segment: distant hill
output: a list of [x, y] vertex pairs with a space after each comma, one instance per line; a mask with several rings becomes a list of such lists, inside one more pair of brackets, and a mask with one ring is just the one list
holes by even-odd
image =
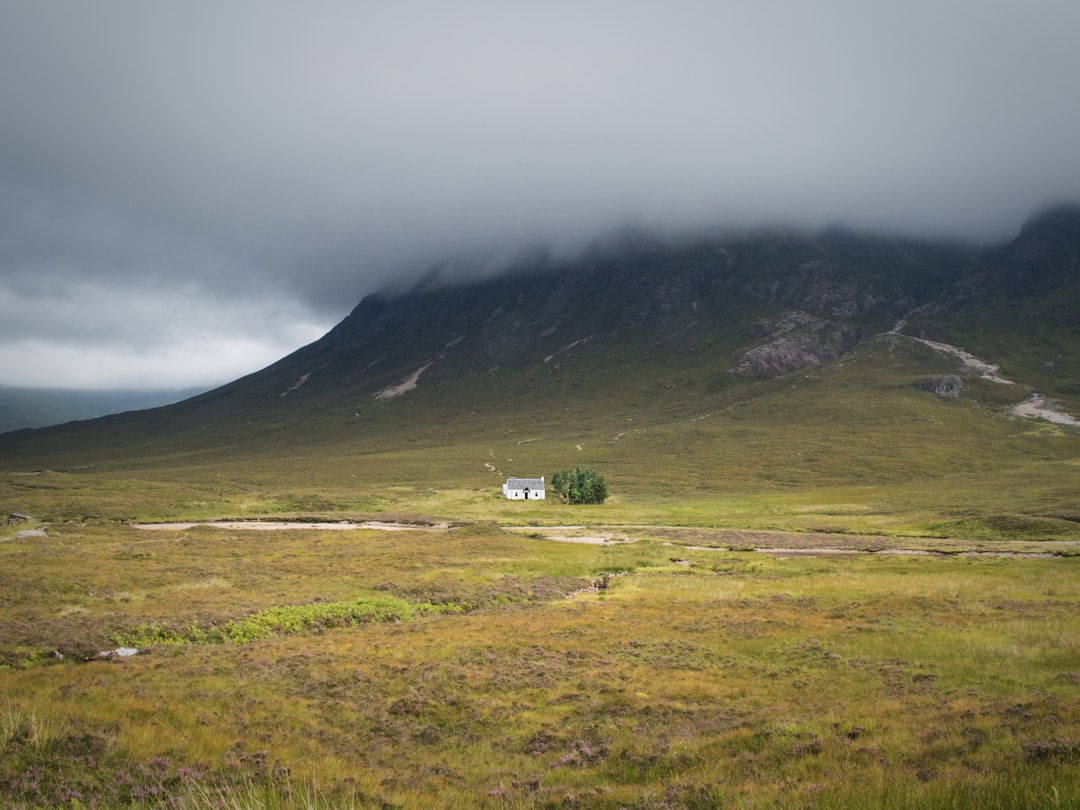
[[[944, 481], [982, 499], [1008, 475], [1029, 486], [1042, 479], [1057, 482], [1037, 507], [1048, 514], [1075, 508], [1077, 430], [1067, 420], [1080, 418], [1080, 210], [1066, 206], [1032, 218], [1009, 243], [988, 249], [831, 230], [816, 234], [770, 231], [669, 242], [639, 235], [608, 241], [570, 261], [536, 256], [498, 277], [452, 285], [434, 272], [409, 292], [370, 294], [327, 335], [255, 374], [167, 407], [0, 436], [0, 455], [6, 468], [127, 468], [164, 459], [177, 466], [259, 459], [267, 470], [310, 458], [309, 470], [356, 469], [358, 479], [421, 486], [488, 486], [493, 472], [541, 473], [581, 461], [604, 467], [614, 492], [691, 497], [694, 492], [795, 490], [809, 487], [918, 486], [950, 503]], [[1059, 409], [1061, 424], [1012, 415], [1024, 401]], [[963, 352], [998, 368], [996, 376], [965, 360]]]
[[83, 391], [56, 389], [37, 389], [0, 386], [0, 433], [22, 429], [44, 427], [77, 420], [84, 420], [110, 414], [168, 405], [201, 393], [203, 389], [136, 391], [127, 390]]

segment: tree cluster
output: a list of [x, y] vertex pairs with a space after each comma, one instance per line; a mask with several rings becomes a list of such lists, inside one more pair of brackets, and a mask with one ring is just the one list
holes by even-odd
[[566, 504], [596, 504], [603, 503], [608, 495], [608, 488], [603, 475], [596, 471], [591, 469], [574, 468], [573, 470], [560, 470], [551, 477], [550, 485]]

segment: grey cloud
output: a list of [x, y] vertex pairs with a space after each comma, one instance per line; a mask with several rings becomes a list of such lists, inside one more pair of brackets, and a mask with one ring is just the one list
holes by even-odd
[[[1080, 4], [1053, 0], [1011, 4], [966, 0], [883, 4], [847, 1], [682, 2], [307, 4], [244, 1], [155, 4], [106, 1], [4, 4], [0, 18], [0, 293], [46, 284], [59, 301], [74, 280], [108, 289], [175, 294], [180, 290], [289, 310], [300, 321], [330, 325], [371, 289], [414, 276], [444, 257], [478, 257], [481, 264], [541, 242], [569, 252], [626, 221], [660, 230], [784, 223], [810, 227], [832, 224], [980, 240], [1007, 238], [1028, 214], [1051, 201], [1080, 198], [1080, 107], [1073, 98], [1080, 81]], [[123, 337], [120, 313], [100, 327]]]
[[197, 288], [174, 287], [168, 291], [105, 287], [97, 283], [72, 282], [63, 295], [46, 289], [0, 298], [0, 317], [9, 332], [0, 343], [0, 368], [5, 369], [5, 378], [23, 386], [88, 389], [101, 388], [185, 388], [233, 379], [276, 360], [296, 347], [316, 339], [326, 327], [303, 309], [288, 302], [245, 301], [205, 295]]

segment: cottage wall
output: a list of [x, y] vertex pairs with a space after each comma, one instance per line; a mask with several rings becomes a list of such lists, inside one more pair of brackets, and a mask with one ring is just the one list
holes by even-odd
[[510, 478], [503, 485], [502, 490], [505, 497], [511, 500], [546, 500], [544, 477], [537, 478], [539, 479]]

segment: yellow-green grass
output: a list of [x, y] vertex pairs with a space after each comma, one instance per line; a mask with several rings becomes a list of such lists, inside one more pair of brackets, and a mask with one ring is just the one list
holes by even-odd
[[[173, 435], [167, 421], [129, 441], [119, 425], [84, 435], [50, 434], [11, 444], [1, 467], [0, 502], [47, 520], [140, 520], [288, 515], [337, 517], [391, 515], [524, 523], [666, 524], [948, 536], [970, 539], [1080, 539], [1075, 493], [1080, 489], [1080, 436], [1076, 429], [1008, 415], [1006, 407], [1027, 397], [1027, 389], [970, 378], [963, 396], [947, 401], [911, 385], [927, 374], [957, 373], [957, 362], [911, 340], [883, 336], [833, 364], [768, 380], [745, 380], [690, 357], [685, 368], [653, 368], [634, 374], [600, 374], [580, 393], [567, 393], [555, 381], [505, 381], [495, 396], [466, 386], [416, 391], [387, 402], [307, 407], [297, 401], [251, 436], [211, 419]], [[542, 475], [580, 464], [603, 472], [612, 495], [602, 509], [564, 508], [557, 503], [506, 503], [498, 490], [507, 475]], [[267, 404], [251, 415], [269, 421], [276, 411]], [[1034, 518], [1048, 522], [1021, 524], [1012, 518]]]
[[[227, 421], [190, 425], [174, 437], [165, 423], [129, 444], [118, 422], [93, 440], [11, 444], [0, 479], [3, 510], [34, 514], [49, 536], [17, 539], [18, 525], [0, 533], [0, 803], [31, 807], [100, 798], [99, 805], [206, 807], [514, 807], [555, 806], [1076, 807], [1080, 801], [1080, 620], [1077, 606], [1080, 468], [1076, 430], [1009, 416], [1004, 409], [1027, 392], [974, 379], [961, 399], [946, 401], [911, 387], [914, 377], [956, 371], [953, 364], [908, 341], [883, 339], [830, 366], [773, 380], [738, 382], [701, 360], [668, 369], [664, 387], [646, 376], [583, 374], [574, 398], [547, 375], [478, 392], [462, 386], [381, 403], [309, 408], [297, 397], [240, 436]], [[452, 531], [144, 531], [129, 521], [262, 517], [451, 522]], [[505, 476], [547, 474], [576, 464], [603, 471], [613, 494], [602, 507], [507, 501], [499, 491]], [[580, 525], [633, 537], [633, 544], [590, 546], [546, 541], [543, 532], [500, 527]], [[745, 552], [759, 546], [885, 551], [892, 546], [942, 553], [934, 556], [778, 556]], [[89, 661], [97, 652], [133, 642], [150, 650], [131, 659]], [[963, 556], [964, 551], [1056, 554], [1050, 558]], [[595, 581], [607, 588], [570, 596]]]
[[[189, 807], [214, 807], [225, 785], [252, 807], [520, 807], [892, 806], [1023, 807], [1080, 805], [1080, 591], [1077, 559], [880, 556], [785, 557], [704, 550], [647, 539], [612, 547], [557, 543], [482, 524], [443, 532], [226, 531], [215, 527], [152, 534], [124, 526], [56, 526], [50, 538], [2, 544], [4, 669], [0, 670], [1, 726], [0, 789], [11, 806], [58, 803], [76, 787], [83, 798], [143, 807], [163, 806], [166, 795]], [[251, 641], [158, 646], [129, 659], [80, 663], [72, 659], [145, 622], [209, 627], [278, 607], [323, 604], [368, 596], [463, 605], [463, 611], [268, 636]], [[65, 633], [85, 633], [63, 661], [47, 656]], [[607, 588], [568, 596], [608, 572]], [[32, 745], [29, 718], [41, 729]]]
[[[666, 464], [659, 445], [675, 446], [665, 435], [656, 446], [639, 447], [624, 436], [618, 447], [579, 453], [568, 441], [533, 442], [527, 455], [515, 447], [440, 446], [367, 455], [346, 452], [294, 454], [283, 460], [250, 458], [184, 467], [164, 463], [157, 469], [101, 471], [91, 469], [0, 475], [0, 494], [7, 505], [49, 521], [116, 521], [301, 516], [331, 518], [389, 516], [468, 521], [495, 520], [505, 524], [542, 523], [666, 524], [945, 536], [973, 539], [1080, 539], [1074, 494], [1080, 483], [1080, 468], [1074, 453], [1077, 438], [1066, 436], [1029, 448], [1001, 465], [991, 459], [985, 468], [910, 475], [905, 479], [830, 483], [809, 470], [799, 482], [763, 484], [757, 473], [771, 469], [797, 471], [790, 459], [776, 458], [774, 467], [757, 458], [748, 474], [745, 458], [734, 458], [729, 465], [713, 464], [708, 473]], [[552, 499], [542, 502], [506, 502], [499, 489], [507, 474], [548, 474], [566, 461], [590, 464], [606, 474], [613, 494], [602, 507], [567, 507]], [[790, 447], [800, 447], [797, 429], [791, 428]], [[645, 462], [655, 450], [658, 454], [653, 472]], [[1021, 525], [1010, 517], [1036, 518]], [[711, 452], [703, 437], [701, 453]], [[722, 432], [711, 439], [722, 443]]]

